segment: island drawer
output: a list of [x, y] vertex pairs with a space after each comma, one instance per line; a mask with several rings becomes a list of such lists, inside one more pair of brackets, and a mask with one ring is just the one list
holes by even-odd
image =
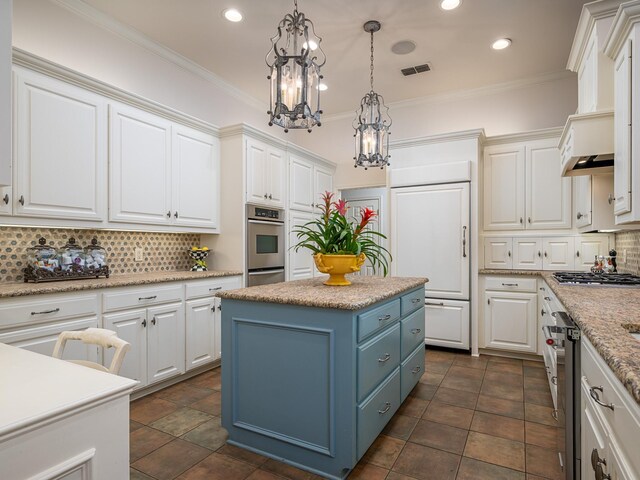
[[390, 373], [400, 364], [400, 325], [397, 324], [371, 340], [357, 349], [357, 360], [358, 370], [357, 390], [358, 402], [363, 399]]
[[425, 311], [423, 307], [405, 318], [401, 320], [401, 358], [404, 359], [415, 349], [418, 344], [423, 344], [425, 336]]
[[358, 315], [357, 324], [358, 322], [358, 343], [370, 336], [397, 321], [400, 317], [400, 299], [399, 298], [364, 313]]
[[416, 310], [424, 305], [425, 294], [424, 289], [421, 288], [420, 290], [414, 291], [404, 295], [401, 298], [401, 315], [404, 316]]
[[537, 293], [537, 278], [525, 278], [524, 276], [516, 277], [507, 277], [497, 276], [495, 277], [486, 277], [485, 282], [485, 290], [512, 291]]
[[214, 296], [217, 292], [227, 290], [241, 288], [242, 284], [241, 277], [237, 276], [232, 277], [210, 278], [212, 279], [191, 281], [186, 283], [186, 300], [196, 298], [210, 296]]
[[16, 326], [22, 326], [28, 324], [35, 324], [79, 317], [92, 316], [98, 314], [98, 298], [96, 293], [75, 293], [63, 295], [43, 295], [17, 298], [4, 300], [0, 306], [0, 329]]
[[103, 294], [103, 312], [109, 312], [129, 308], [134, 308], [172, 302], [181, 301], [183, 297], [183, 283], [170, 285], [147, 287], [134, 289], [130, 288]]
[[357, 409], [357, 459], [360, 459], [400, 406], [400, 373], [398, 367]]
[[417, 347], [401, 365], [400, 371], [401, 377], [401, 403], [406, 398], [422, 376], [424, 371], [425, 357], [425, 348], [422, 344]]

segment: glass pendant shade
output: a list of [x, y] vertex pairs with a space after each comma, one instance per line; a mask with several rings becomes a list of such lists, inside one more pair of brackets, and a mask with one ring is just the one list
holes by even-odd
[[267, 64], [270, 68], [270, 109], [267, 113], [270, 117], [269, 125], [277, 125], [284, 128], [286, 133], [289, 129], [306, 129], [311, 132], [312, 127], [321, 125], [320, 118], [322, 111], [320, 107], [320, 82], [323, 77], [320, 71], [326, 60], [324, 53], [320, 46], [322, 39], [315, 34], [313, 23], [297, 10], [297, 1], [294, 12], [285, 16], [278, 26], [278, 34], [271, 39], [272, 47], [267, 56]]
[[371, 167], [383, 167], [389, 164], [389, 131], [392, 121], [382, 96], [376, 93], [373, 88], [373, 33], [379, 30], [381, 26], [379, 22], [373, 20], [365, 23], [364, 30], [371, 35], [371, 57], [370, 76], [371, 90], [362, 98], [353, 124], [355, 141], [355, 167], [361, 166], [367, 169]]

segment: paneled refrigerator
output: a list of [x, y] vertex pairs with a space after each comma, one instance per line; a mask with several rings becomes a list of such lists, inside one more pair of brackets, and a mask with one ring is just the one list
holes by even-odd
[[426, 276], [429, 280], [425, 288], [425, 344], [469, 350], [470, 343], [470, 183], [463, 182], [391, 189], [391, 230], [392, 274], [399, 276]]

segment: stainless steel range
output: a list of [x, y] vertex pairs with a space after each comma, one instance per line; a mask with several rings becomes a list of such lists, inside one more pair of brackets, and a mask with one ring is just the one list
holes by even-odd
[[630, 274], [618, 273], [602, 273], [580, 272], [554, 272], [553, 276], [560, 284], [591, 285], [637, 286], [640, 286], [640, 276]]

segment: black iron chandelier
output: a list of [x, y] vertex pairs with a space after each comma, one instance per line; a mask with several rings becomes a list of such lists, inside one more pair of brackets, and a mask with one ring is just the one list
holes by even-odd
[[370, 58], [370, 90], [362, 99], [353, 124], [355, 131], [355, 167], [361, 166], [367, 169], [371, 167], [378, 167], [382, 168], [389, 163], [390, 156], [388, 151], [389, 143], [390, 128], [392, 121], [388, 113], [389, 108], [385, 106], [383, 97], [375, 92], [373, 88], [374, 80], [374, 53], [373, 34], [381, 29], [380, 21], [370, 20], [365, 23], [363, 27], [365, 32], [370, 33], [371, 37]]
[[294, 0], [294, 11], [283, 18], [278, 25], [278, 34], [271, 39], [272, 47], [265, 60], [271, 70], [268, 78], [270, 82], [270, 109], [267, 113], [270, 117], [269, 125], [279, 125], [286, 133], [290, 129], [307, 129], [310, 133], [313, 126], [321, 126], [320, 91], [322, 76], [320, 70], [327, 60], [320, 46], [322, 40], [315, 32], [313, 22], [306, 18], [304, 14], [298, 11], [297, 0]]

